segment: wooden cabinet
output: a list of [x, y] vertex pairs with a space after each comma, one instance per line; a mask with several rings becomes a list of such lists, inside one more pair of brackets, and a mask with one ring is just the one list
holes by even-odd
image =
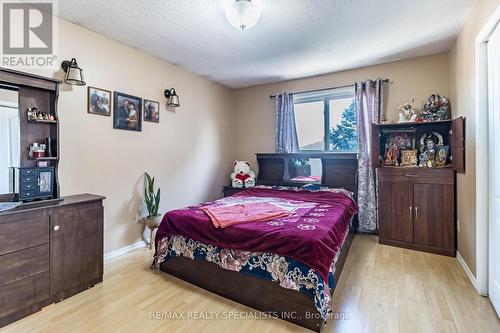
[[[456, 237], [455, 222], [456, 172], [465, 172], [465, 120], [462, 116], [454, 119], [422, 123], [375, 124], [371, 126], [372, 149], [372, 163], [377, 172], [378, 209], [379, 215], [379, 243], [453, 256], [455, 256]], [[446, 159], [445, 167], [437, 168], [435, 163], [425, 164], [435, 167], [400, 167], [396, 162], [394, 166], [383, 165], [388, 162], [384, 157], [385, 148], [395, 146], [400, 149], [416, 149], [420, 158], [425, 149], [424, 139], [430, 135], [437, 139], [435, 145], [447, 147], [449, 154]]]
[[88, 194], [65, 197], [63, 201], [43, 202], [23, 205], [13, 210], [0, 212], [0, 300], [0, 327], [5, 325], [39, 310], [44, 306], [71, 296], [102, 281], [103, 269], [103, 210], [102, 203], [103, 197]]
[[377, 168], [378, 188], [379, 216], [379, 241], [383, 244], [398, 246], [446, 255], [455, 256], [455, 213], [454, 209], [455, 177], [453, 170], [449, 169], [438, 169], [416, 168], [409, 169], [399, 168]]
[[429, 184], [414, 184], [414, 237], [413, 241], [415, 244], [449, 250], [449, 255], [454, 255], [454, 185]]
[[90, 287], [101, 281], [103, 273], [103, 207], [95, 207], [81, 210], [73, 210], [62, 213], [57, 213], [51, 216], [51, 228], [50, 246], [51, 264], [50, 268], [51, 280], [51, 295], [55, 301], [62, 300]]
[[[393, 221], [398, 223], [380, 223], [379, 234], [382, 239], [396, 240], [400, 241], [411, 242], [413, 241], [413, 186], [411, 183], [389, 182], [379, 183], [379, 202], [389, 203], [391, 204], [384, 204], [379, 206], [379, 217], [381, 221]], [[399, 195], [394, 196], [394, 192]]]

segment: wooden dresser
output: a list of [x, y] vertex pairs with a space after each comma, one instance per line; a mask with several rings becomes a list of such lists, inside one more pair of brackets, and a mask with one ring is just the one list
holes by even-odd
[[14, 321], [37, 311], [48, 304], [60, 301], [93, 286], [102, 281], [103, 271], [103, 197], [89, 194], [64, 197], [62, 201], [24, 205], [12, 210], [0, 212], [0, 300], [0, 326], [4, 326]]

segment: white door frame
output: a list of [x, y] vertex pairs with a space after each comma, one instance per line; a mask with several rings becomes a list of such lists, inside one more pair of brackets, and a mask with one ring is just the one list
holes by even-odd
[[488, 157], [489, 153], [488, 141], [488, 96], [487, 41], [494, 30], [500, 22], [500, 6], [498, 6], [493, 14], [478, 34], [475, 41], [475, 137], [476, 159], [476, 287], [479, 294], [486, 296], [488, 293], [488, 252], [489, 194], [489, 161]]

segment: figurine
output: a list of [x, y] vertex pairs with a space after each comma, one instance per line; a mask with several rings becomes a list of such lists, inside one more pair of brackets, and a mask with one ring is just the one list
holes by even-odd
[[388, 120], [386, 115], [384, 113], [381, 118], [381, 124], [387, 124], [387, 120]]
[[411, 122], [415, 122], [417, 117], [417, 114], [414, 108], [413, 109], [414, 97], [411, 102], [412, 103], [406, 103], [398, 108], [400, 110], [398, 123]]
[[435, 93], [430, 96], [424, 106], [422, 113], [422, 117], [425, 122], [434, 121], [444, 120], [449, 118], [449, 103], [446, 97], [442, 96], [438, 93]]
[[419, 166], [424, 167], [434, 167], [434, 163], [436, 152], [436, 147], [439, 141], [439, 138], [431, 132], [428, 132], [425, 136], [424, 145], [421, 149], [420, 159], [419, 162]]

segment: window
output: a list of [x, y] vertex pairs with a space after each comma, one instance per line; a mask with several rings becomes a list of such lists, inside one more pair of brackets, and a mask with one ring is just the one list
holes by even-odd
[[305, 151], [358, 151], [358, 139], [356, 127], [356, 118], [354, 96], [354, 86], [344, 88], [339, 88], [320, 92], [302, 93], [294, 95], [294, 101], [295, 119], [300, 150]]

